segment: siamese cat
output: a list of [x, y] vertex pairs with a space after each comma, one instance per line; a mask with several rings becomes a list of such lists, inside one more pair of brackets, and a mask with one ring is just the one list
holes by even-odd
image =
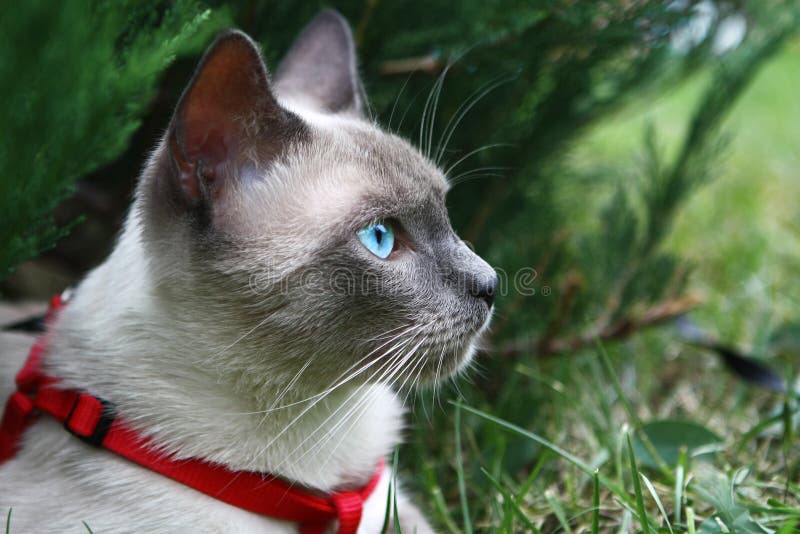
[[[43, 366], [65, 388], [76, 388], [113, 402], [119, 418], [176, 459], [193, 458], [282, 479], [317, 495], [363, 486], [401, 440], [404, 411], [400, 391], [451, 376], [468, 365], [491, 318], [497, 274], [453, 232], [444, 206], [448, 183], [441, 170], [406, 141], [381, 129], [369, 118], [349, 27], [338, 13], [324, 10], [300, 34], [271, 78], [257, 45], [240, 31], [224, 32], [210, 47], [181, 98], [165, 134], [145, 165], [124, 228], [110, 257], [83, 280], [49, 326]], [[0, 465], [0, 513], [12, 508], [11, 532], [85, 532], [83, 521], [95, 532], [298, 532], [297, 524], [259, 515], [222, 502], [76, 438], [53, 419], [42, 415], [27, 429], [17, 455]], [[378, 533], [383, 524], [391, 473], [386, 468], [365, 504], [358, 533]], [[7, 398], [28, 350], [18, 341], [1, 344], [0, 398]], [[402, 491], [397, 496], [398, 520], [404, 532], [432, 532], [428, 522]]]

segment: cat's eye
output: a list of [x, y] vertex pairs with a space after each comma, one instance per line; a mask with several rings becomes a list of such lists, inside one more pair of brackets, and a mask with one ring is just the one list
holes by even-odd
[[372, 253], [379, 258], [386, 259], [395, 248], [395, 231], [393, 225], [388, 222], [380, 222], [368, 225], [357, 231], [357, 235], [362, 244]]

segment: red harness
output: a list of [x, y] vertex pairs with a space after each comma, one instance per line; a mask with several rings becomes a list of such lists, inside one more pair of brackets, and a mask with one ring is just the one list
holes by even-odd
[[[317, 496], [301, 490], [282, 480], [263, 473], [230, 470], [224, 466], [199, 459], [178, 460], [157, 451], [150, 441], [139, 436], [117, 417], [114, 404], [81, 391], [57, 389], [58, 379], [44, 375], [40, 366], [45, 347], [45, 339], [43, 335], [35, 342], [25, 365], [16, 378], [17, 390], [8, 398], [0, 425], [0, 464], [14, 456], [25, 429], [32, 423], [36, 413], [47, 413], [63, 424], [66, 430], [87, 443], [113, 452], [133, 462], [231, 505], [262, 515], [299, 523], [301, 534], [322, 534], [333, 520], [338, 520], [338, 534], [355, 534], [360, 522], [364, 502], [374, 490], [382, 474], [384, 462], [380, 462], [374, 475], [367, 485], [357, 491], [341, 491], [325, 496]], [[63, 303], [59, 295], [51, 300], [46, 320], [49, 324]]]

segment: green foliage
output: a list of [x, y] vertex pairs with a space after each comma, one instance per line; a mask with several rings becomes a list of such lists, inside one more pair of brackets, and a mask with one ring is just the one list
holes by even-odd
[[159, 75], [177, 55], [199, 50], [224, 19], [191, 0], [183, 0], [161, 5], [111, 1], [68, 1], [56, 3], [36, 0], [22, 3], [5, 3], [0, 10], [0, 121], [5, 131], [0, 147], [0, 213], [0, 280], [8, 275], [16, 265], [46, 249], [70, 227], [54, 225], [53, 209], [74, 190], [77, 179], [119, 156], [140, 124], [140, 118], [154, 94]]

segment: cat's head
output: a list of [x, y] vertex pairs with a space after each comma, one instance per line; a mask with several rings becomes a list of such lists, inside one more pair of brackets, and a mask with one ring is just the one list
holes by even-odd
[[327, 386], [336, 380], [400, 382], [419, 377], [424, 382], [448, 376], [468, 363], [490, 318], [497, 279], [495, 272], [453, 232], [445, 209], [447, 182], [441, 170], [406, 141], [379, 128], [368, 118], [350, 30], [339, 14], [325, 10], [300, 34], [271, 79], [256, 44], [237, 30], [226, 32], [210, 47], [179, 103], [164, 140], [148, 166], [139, 189], [139, 216], [150, 269], [158, 280], [160, 297], [179, 314], [190, 308], [192, 317], [219, 344], [211, 351], [248, 374], [287, 379], [299, 374], [298, 381]]

